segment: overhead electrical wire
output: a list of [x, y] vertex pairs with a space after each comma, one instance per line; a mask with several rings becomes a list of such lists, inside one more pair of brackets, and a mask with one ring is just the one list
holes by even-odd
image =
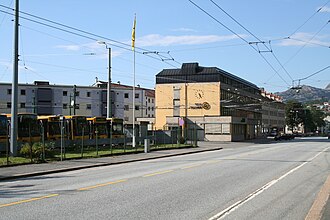
[[316, 75], [317, 74], [322, 72], [329, 68], [330, 68], [330, 65], [326, 67], [321, 69], [322, 70], [318, 70], [318, 71], [307, 76], [303, 78], [297, 79], [300, 81], [305, 80], [311, 77]]
[[[268, 52], [272, 52], [271, 53], [275, 59], [282, 68], [284, 70], [291, 80], [293, 80], [292, 76], [289, 73], [283, 65], [279, 60], [275, 54], [272, 49], [267, 46], [264, 41], [263, 41], [258, 37], [246, 28], [239, 22], [233, 17], [228, 13], [218, 4], [212, 0], [210, 0], [217, 8], [223, 12], [229, 17], [237, 24], [241, 27], [251, 35], [255, 38], [267, 48]], [[260, 54], [260, 49], [259, 52]], [[270, 44], [270, 41], [269, 42]]]
[[278, 73], [278, 72], [272, 65], [265, 57], [262, 53], [261, 53], [254, 47], [248, 41], [238, 34], [225, 25], [216, 18], [209, 13], [194, 2], [192, 0], [188, 0], [188, 1], [200, 10], [211, 18], [226, 29], [235, 35], [249, 45], [253, 49], [257, 52], [259, 53], [259, 54], [264, 60], [271, 68], [281, 79], [281, 80], [289, 86], [291, 85]]
[[[105, 37], [85, 31], [56, 22], [28, 13], [22, 11], [18, 11], [22, 14], [45, 21], [55, 25], [45, 24], [47, 23], [34, 20], [20, 15], [19, 17], [25, 20], [32, 22], [51, 28], [55, 29], [74, 35], [94, 41], [98, 41], [101, 39], [103, 39], [114, 43], [108, 43], [109, 45], [120, 48], [126, 50], [131, 51], [131, 45], [118, 41]], [[173, 67], [177, 67], [162, 59], [160, 59], [156, 57], [150, 56], [149, 54], [145, 54], [141, 51], [147, 52], [151, 52], [151, 51], [138, 47], [134, 47], [137, 49], [142, 50], [140, 51], [135, 50], [136, 53], [144, 55], [156, 60], [161, 61]], [[15, 11], [15, 9], [0, 4], [0, 7]], [[14, 16], [15, 15], [11, 13], [3, 10], [0, 10], [0, 12]], [[173, 61], [179, 64], [181, 64], [182, 63], [175, 61], [173, 58]], [[61, 26], [59, 27], [54, 26], [54, 25]], [[85, 34], [89, 35], [91, 36], [85, 36], [87, 35]], [[79, 32], [81, 33], [76, 33]], [[89, 37], [92, 36], [94, 37]], [[124, 46], [119, 46], [122, 45]]]
[[295, 31], [291, 33], [288, 37], [289, 38], [292, 36], [299, 30], [310, 20], [325, 7], [330, 1], [330, 0], [328, 0], [326, 3], [315, 12], [304, 22], [303, 23], [303, 24], [298, 27]]
[[[324, 29], [330, 22], [330, 20], [328, 21], [327, 22], [327, 23], [322, 26], [309, 40], [301, 47], [298, 51], [285, 62], [285, 66], [288, 63], [300, 53], [307, 45], [308, 44]], [[289, 37], [286, 39], [290, 39]]]

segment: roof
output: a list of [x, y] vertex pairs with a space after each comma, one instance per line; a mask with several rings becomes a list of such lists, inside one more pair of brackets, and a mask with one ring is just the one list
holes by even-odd
[[250, 87], [257, 89], [260, 89], [256, 85], [241, 78], [223, 70], [219, 68], [215, 67], [203, 67], [196, 63], [183, 63], [181, 69], [164, 69], [156, 75], [156, 84], [173, 83], [196, 82], [223, 82], [225, 78], [237, 81]]

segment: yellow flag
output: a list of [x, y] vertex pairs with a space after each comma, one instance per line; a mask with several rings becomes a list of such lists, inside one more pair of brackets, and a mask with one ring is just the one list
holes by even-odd
[[135, 15], [134, 20], [132, 32], [132, 49], [134, 52], [135, 48], [135, 35], [136, 21], [136, 17]]

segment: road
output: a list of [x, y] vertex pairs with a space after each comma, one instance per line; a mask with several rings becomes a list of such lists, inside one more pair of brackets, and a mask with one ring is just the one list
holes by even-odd
[[304, 219], [313, 203], [319, 191], [329, 174], [330, 166], [330, 142], [322, 138], [308, 138], [265, 144], [259, 144], [233, 148], [229, 147], [219, 151], [200, 153], [196, 154], [95, 168], [0, 182], [0, 219], [176, 219]]

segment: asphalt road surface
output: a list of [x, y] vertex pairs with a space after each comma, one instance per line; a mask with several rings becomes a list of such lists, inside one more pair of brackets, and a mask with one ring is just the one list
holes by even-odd
[[117, 219], [248, 219], [304, 219], [313, 203], [319, 191], [329, 174], [330, 166], [330, 142], [323, 138], [307, 138], [268, 144], [259, 144], [242, 147], [228, 148], [219, 151], [200, 153], [196, 154], [95, 168], [0, 182], [0, 219]]

